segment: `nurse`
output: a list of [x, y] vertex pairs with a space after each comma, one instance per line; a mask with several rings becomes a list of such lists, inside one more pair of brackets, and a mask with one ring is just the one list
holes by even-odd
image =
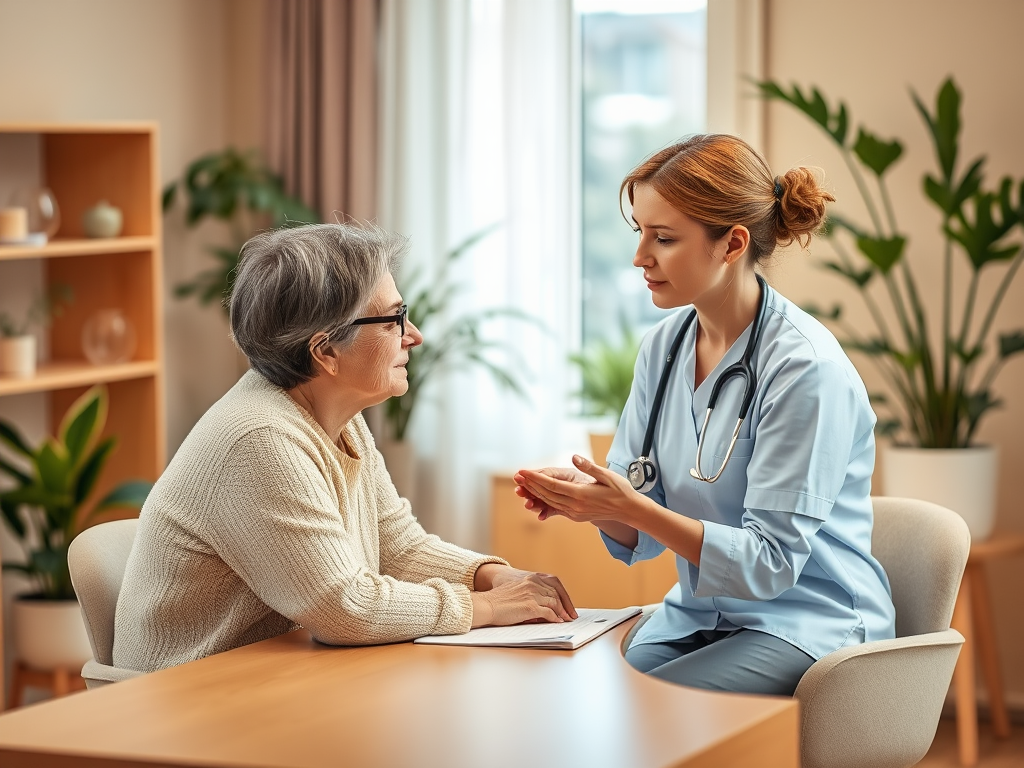
[[[798, 241], [804, 248], [823, 221], [829, 196], [805, 167], [775, 178], [764, 160], [742, 140], [726, 135], [699, 135], [655, 153], [624, 178], [620, 191], [627, 194], [639, 242], [633, 264], [641, 270], [656, 307], [675, 310], [645, 336], [637, 359], [632, 389], [604, 469], [577, 455], [573, 467], [520, 471], [514, 476], [526, 507], [543, 519], [556, 515], [597, 526], [611, 555], [630, 565], [672, 549], [680, 578], [626, 651], [626, 661], [639, 670], [672, 682], [705, 689], [791, 695], [806, 669], [818, 658], [845, 646], [894, 637], [895, 615], [886, 574], [871, 554], [872, 512], [870, 486], [875, 454], [873, 411], [860, 376], [828, 329], [762, 281], [756, 270], [779, 246]], [[749, 364], [748, 377], [726, 374], [743, 361]], [[747, 386], [753, 388], [745, 417], [738, 425]], [[722, 389], [706, 422], [717, 381]]]

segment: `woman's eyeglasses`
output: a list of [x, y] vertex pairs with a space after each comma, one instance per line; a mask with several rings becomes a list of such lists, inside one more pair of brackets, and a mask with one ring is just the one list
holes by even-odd
[[404, 303], [399, 309], [398, 313], [391, 315], [359, 318], [353, 321], [351, 325], [380, 324], [384, 324], [394, 322], [400, 327], [401, 332], [401, 336], [405, 336], [405, 323], [408, 312], [408, 306]]
[[[403, 338], [405, 334], [405, 325], [408, 312], [408, 305], [403, 304], [397, 313], [391, 315], [366, 317], [356, 319], [350, 325], [382, 324], [395, 323], [400, 329], [400, 334]], [[329, 333], [322, 338], [311, 347], [312, 352], [330, 339]]]

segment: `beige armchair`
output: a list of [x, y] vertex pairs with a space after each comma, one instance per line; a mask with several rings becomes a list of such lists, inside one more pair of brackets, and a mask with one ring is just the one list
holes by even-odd
[[115, 611], [128, 557], [135, 539], [138, 519], [128, 519], [104, 523], [85, 530], [74, 539], [69, 547], [68, 558], [71, 579], [80, 603], [94, 659], [87, 662], [81, 672], [89, 689], [138, 676], [143, 673], [114, 667], [112, 661]]
[[[928, 752], [964, 638], [949, 626], [970, 546], [970, 535], [962, 517], [944, 507], [913, 499], [874, 497], [873, 553], [889, 576], [896, 612], [896, 638], [840, 649], [818, 660], [806, 671], [794, 693], [802, 708], [801, 758], [803, 768], [901, 768], [914, 765]], [[623, 652], [638, 629], [657, 606], [646, 606], [642, 617], [623, 640]]]

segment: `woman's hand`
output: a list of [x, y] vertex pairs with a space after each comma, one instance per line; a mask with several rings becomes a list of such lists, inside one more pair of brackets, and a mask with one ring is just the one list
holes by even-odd
[[478, 590], [471, 593], [474, 610], [472, 627], [489, 625], [502, 626], [534, 621], [562, 622], [577, 619], [577, 613], [566, 591], [558, 578], [552, 575], [532, 572], [494, 564], [485, 564], [479, 568], [475, 579]]
[[579, 455], [574, 455], [573, 461], [579, 471], [567, 468], [546, 468], [538, 471], [521, 470], [513, 476], [517, 484], [516, 494], [525, 499], [524, 507], [537, 513], [541, 521], [553, 515], [560, 515], [577, 522], [618, 522], [636, 527], [632, 520], [645, 497], [635, 491], [626, 480], [614, 472], [599, 466]]

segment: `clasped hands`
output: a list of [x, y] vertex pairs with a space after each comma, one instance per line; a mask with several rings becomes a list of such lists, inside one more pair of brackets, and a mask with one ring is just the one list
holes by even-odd
[[565, 588], [557, 577], [550, 574], [527, 571], [496, 563], [485, 563], [477, 569], [474, 580], [475, 591], [471, 592], [473, 607], [472, 626], [506, 626], [514, 624], [546, 622], [559, 623], [576, 619], [578, 615]]

